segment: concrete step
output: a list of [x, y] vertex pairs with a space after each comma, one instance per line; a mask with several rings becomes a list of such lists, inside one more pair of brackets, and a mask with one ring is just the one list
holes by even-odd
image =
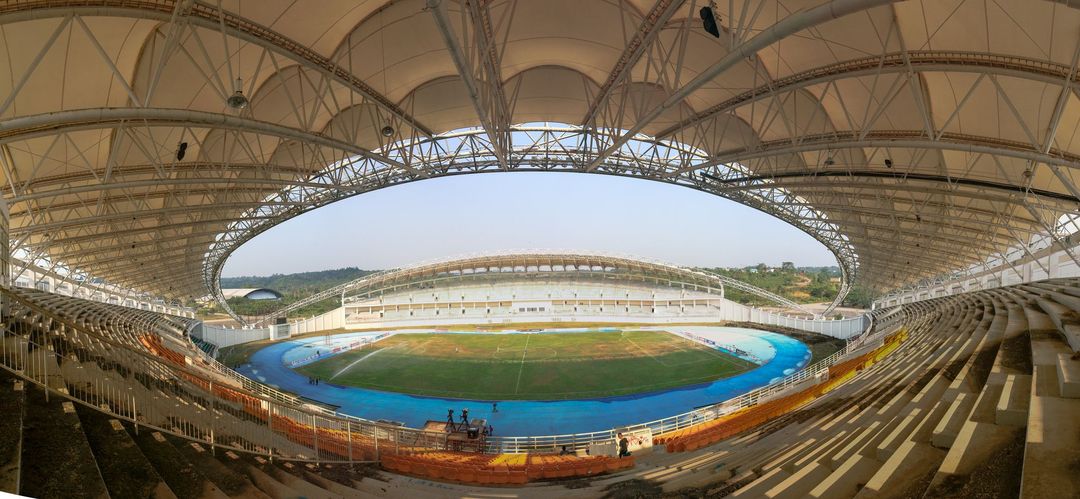
[[325, 478], [313, 472], [305, 472], [305, 479], [322, 488], [345, 497], [366, 499], [378, 497], [363, 491], [357, 488], [336, 482], [336, 481]]
[[180, 498], [197, 497], [215, 499], [226, 499], [227, 495], [169, 442], [162, 433], [144, 428], [136, 429], [132, 424], [124, 423], [125, 428], [133, 440], [173, 492]]
[[3, 416], [0, 420], [0, 492], [18, 493], [19, 487], [23, 433], [23, 423], [25, 415], [25, 382], [4, 370], [0, 369], [0, 412]]
[[1080, 360], [1073, 359], [1071, 355], [1064, 353], [1060, 353], [1057, 357], [1057, 368], [1058, 374], [1059, 392], [1062, 397], [1075, 399], [1080, 398]]
[[967, 418], [975, 401], [975, 395], [964, 393], [960, 393], [956, 395], [954, 400], [932, 433], [932, 437], [931, 442], [933, 446], [940, 448], [948, 448], [952, 446], [955, 439]]
[[996, 407], [996, 424], [1022, 427], [1027, 424], [1027, 416], [1031, 390], [1032, 376], [1028, 375], [1008, 375]]
[[874, 457], [878, 460], [883, 462], [887, 460], [892, 454], [903, 442], [908, 440], [908, 438], [915, 428], [921, 421], [927, 411], [916, 408], [901, 419], [899, 423], [893, 429], [877, 446], [875, 450], [876, 454]]
[[803, 467], [796, 472], [767, 491], [766, 496], [771, 498], [782, 499], [800, 499], [806, 497], [810, 490], [832, 473], [831, 469], [819, 463], [815, 462]]
[[[1080, 399], [1041, 395], [1037, 389], [1030, 400], [1022, 472], [1021, 498], [1080, 497], [1080, 482], [1077, 478], [1077, 465], [1080, 461], [1080, 423]], [[1040, 385], [1038, 377], [1049, 370], [1036, 370], [1035, 385]]]
[[306, 465], [297, 463], [288, 463], [294, 466], [287, 470], [275, 466], [272, 473], [268, 471], [275, 479], [296, 491], [304, 497], [311, 499], [343, 499], [344, 496], [335, 492], [329, 490], [314, 482], [307, 480], [304, 471]]
[[45, 390], [34, 388], [27, 391], [26, 417], [23, 426], [22, 462], [19, 494], [32, 497], [107, 498], [109, 494], [72, 403], [54, 394], [50, 394], [47, 399]]
[[830, 499], [848, 498], [853, 497], [863, 488], [865, 484], [876, 472], [883, 463], [872, 458], [856, 454], [845, 461], [832, 473], [813, 488], [809, 493], [809, 497]]
[[248, 476], [220, 462], [208, 446], [178, 437], [165, 435], [166, 440], [183, 455], [205, 476], [227, 494], [234, 497], [239, 496], [268, 499], [271, 497], [262, 492], [251, 480]]
[[302, 497], [306, 497], [295, 489], [279, 481], [268, 473], [254, 466], [248, 466], [246, 470], [247, 476], [257, 488], [268, 496], [273, 499], [288, 499]]
[[177, 497], [171, 490], [127, 433], [120, 421], [92, 409], [79, 405], [76, 410], [84, 428], [86, 437], [97, 461], [106, 486], [112, 497], [153, 497], [163, 499]]
[[767, 472], [746, 486], [732, 493], [730, 497], [741, 497], [750, 498], [765, 497], [767, 491], [768, 491], [791, 476], [791, 474], [781, 468], [776, 468]]
[[939, 469], [938, 475], [967, 475], [971, 473], [980, 465], [992, 457], [996, 448], [1001, 446], [1014, 437], [1015, 433], [1024, 430], [1016, 428], [969, 420], [964, 424]]
[[926, 444], [908, 441], [903, 443], [867, 482], [855, 497], [860, 498], [901, 497], [910, 496], [919, 497], [922, 493], [912, 494], [903, 493], [918, 485], [928, 474], [933, 472], [945, 456], [945, 452]]

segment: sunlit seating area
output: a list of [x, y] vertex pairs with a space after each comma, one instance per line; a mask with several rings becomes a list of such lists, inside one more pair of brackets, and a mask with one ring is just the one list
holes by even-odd
[[[311, 486], [327, 494], [345, 494], [366, 483], [391, 490], [405, 482], [370, 476], [376, 470], [467, 487], [502, 487], [586, 477], [605, 485], [635, 479], [654, 480], [671, 492], [687, 488], [722, 491], [738, 497], [890, 497], [900, 490], [916, 494], [1004, 493], [1022, 490], [1033, 496], [1077, 489], [1070, 467], [1080, 452], [1068, 443], [1080, 435], [1080, 365], [1075, 332], [1080, 326], [1080, 280], [1065, 278], [925, 301], [876, 312], [879, 339], [830, 367], [827, 376], [720, 418], [655, 436], [653, 452], [623, 458], [553, 454], [551, 450], [522, 454], [488, 454], [440, 449], [436, 435], [337, 420], [301, 410], [303, 404], [238, 381], [184, 337], [189, 320], [30, 290], [5, 291], [6, 317], [3, 341], [3, 403], [23, 418], [10, 429], [23, 432], [23, 452], [8, 453], [3, 483], [29, 494], [61, 489], [45, 475], [31, 472], [43, 464], [30, 445], [63, 445], [92, 462], [114, 447], [122, 448], [148, 470], [146, 487], [180, 487], [159, 463], [197, 462], [208, 488], [300, 491]], [[100, 464], [96, 487], [110, 489], [124, 472]], [[46, 435], [26, 425], [40, 416], [61, 428]]]

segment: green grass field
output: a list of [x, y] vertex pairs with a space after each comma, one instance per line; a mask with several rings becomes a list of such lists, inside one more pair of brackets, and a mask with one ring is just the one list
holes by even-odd
[[734, 375], [753, 368], [753, 364], [668, 333], [651, 331], [623, 331], [625, 332], [524, 334], [493, 335], [489, 334], [398, 334], [367, 347], [298, 368], [299, 372], [337, 384], [430, 396], [499, 400], [525, 399], [542, 400], [588, 398], [638, 393], [709, 381]]

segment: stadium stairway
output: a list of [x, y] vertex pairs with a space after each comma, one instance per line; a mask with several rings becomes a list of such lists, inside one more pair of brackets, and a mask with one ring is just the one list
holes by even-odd
[[[62, 358], [26, 356], [21, 370], [46, 380], [51, 392], [0, 369], [0, 408], [5, 415], [0, 433], [0, 490], [40, 497], [233, 497], [282, 498], [499, 496], [504, 497], [597, 497], [617, 488], [651, 484], [656, 490], [693, 496], [772, 497], [1080, 497], [1080, 483], [1075, 479], [1080, 450], [1080, 279], [1059, 279], [922, 301], [875, 314], [903, 327], [904, 334], [853, 355], [833, 368], [835, 382], [811, 397], [781, 398], [758, 405], [770, 411], [732, 425], [740, 415], [663, 437], [665, 445], [628, 460], [564, 461], [557, 456], [479, 457], [443, 452], [411, 452], [383, 459], [383, 467], [280, 461], [223, 449], [131, 424], [59, 395], [95, 391], [94, 379], [108, 378], [161, 396], [179, 421], [206, 416], [197, 403], [199, 386], [183, 379], [174, 384], [132, 380], [132, 374], [87, 353]], [[212, 413], [230, 425], [242, 425], [247, 417], [240, 402], [219, 400]], [[587, 478], [565, 481], [565, 466], [596, 466]], [[531, 483], [521, 483], [524, 464], [539, 464]], [[481, 482], [480, 469], [502, 465], [483, 485], [465, 484]], [[11, 348], [32, 348], [10, 336], [4, 344]], [[51, 347], [73, 352], [79, 345], [61, 345], [53, 337]], [[85, 318], [87, 324], [109, 328], [109, 322]], [[176, 347], [164, 341], [150, 345], [161, 350]], [[149, 422], [168, 429], [169, 418]], [[282, 436], [281, 447], [297, 444]], [[139, 331], [127, 331], [135, 342]]]

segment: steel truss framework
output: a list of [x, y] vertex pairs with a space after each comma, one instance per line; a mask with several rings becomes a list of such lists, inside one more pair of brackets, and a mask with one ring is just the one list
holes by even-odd
[[[485, 130], [477, 128], [442, 135], [416, 144], [411, 154], [414, 168], [425, 173], [423, 177], [364, 158], [345, 161], [300, 185], [279, 192], [232, 224], [214, 243], [205, 261], [204, 274], [207, 287], [220, 294], [220, 273], [229, 254], [245, 242], [283, 220], [352, 195], [426, 178], [504, 171], [537, 172], [581, 172], [598, 153], [595, 133], [578, 126], [552, 124], [517, 125], [511, 128], [512, 146], [505, 171]], [[716, 179], [720, 176], [745, 175], [747, 171], [736, 164], [711, 166], [699, 172], [689, 171], [675, 174], [682, 164], [708, 161], [706, 153], [670, 142], [635, 140], [628, 143], [620, 153], [609, 157], [604, 166], [590, 173], [644, 178], [679, 185], [714, 194], [757, 208], [784, 220], [807, 233], [825, 245], [837, 258], [842, 270], [842, 289], [829, 311], [845, 297], [858, 268], [858, 257], [849, 241], [825, 215], [784, 189], [772, 187], [768, 179], [753, 182], [754, 187], [726, 193]], [[320, 188], [311, 185], [320, 181], [326, 182]]]
[[[1076, 212], [1080, 191], [1074, 181], [1080, 156], [1054, 140], [1078, 89], [1079, 38], [1070, 64], [989, 52], [906, 49], [895, 19], [879, 29], [881, 51], [773, 78], [760, 52], [800, 34], [819, 38], [818, 27], [832, 20], [891, 4], [890, 0], [836, 0], [780, 18], [766, 30], [752, 27], [762, 12], [782, 6], [777, 2], [730, 2], [721, 40], [727, 52], [718, 60], [683, 77], [688, 42], [697, 23], [679, 9], [697, 10], [700, 1], [659, 0], [646, 13], [619, 6], [641, 24], [626, 28], [626, 46], [589, 98], [586, 113], [571, 125], [544, 123], [514, 124], [518, 87], [509, 88], [502, 63], [507, 52], [506, 29], [518, 2], [428, 2], [430, 12], [474, 111], [476, 128], [439, 133], [413, 115], [412, 100], [392, 101], [353, 73], [348, 47], [329, 57], [249, 19], [202, 2], [186, 0], [43, 0], [0, 4], [0, 26], [50, 18], [57, 23], [28, 66], [12, 75], [13, 90], [0, 104], [0, 116], [6, 116], [55, 44], [78, 32], [99, 57], [101, 70], [123, 91], [125, 104], [16, 115], [0, 120], [0, 158], [14, 250], [29, 262], [109, 278], [112, 283], [176, 297], [204, 287], [220, 297], [217, 281], [227, 256], [247, 240], [288, 218], [342, 198], [401, 183], [442, 176], [501, 171], [567, 171], [636, 177], [684, 186], [735, 200], [779, 217], [815, 237], [835, 254], [843, 272], [842, 300], [856, 276], [877, 290], [1008, 260], [1008, 251], [1026, 252], [1036, 237], [1076, 258], [1057, 234], [1061, 216]], [[172, 60], [193, 66], [192, 80], [226, 98], [234, 89], [230, 44], [253, 49], [258, 62], [245, 78], [253, 106], [242, 112], [225, 114], [219, 109], [172, 109], [155, 104], [159, 79]], [[153, 54], [146, 83], [120, 70], [120, 57], [105, 50], [92, 16], [157, 21], [145, 48]], [[989, 98], [1000, 111], [1000, 120], [1020, 132], [1020, 138], [957, 131], [961, 116]], [[754, 84], [717, 103], [692, 109], [690, 97], [736, 67], [750, 67]], [[1042, 85], [1055, 95], [1049, 119], [1034, 123], [1007, 88], [1016, 81]], [[954, 74], [973, 76], [949, 112], [935, 112], [927, 98], [930, 77]], [[260, 116], [254, 76], [266, 72], [289, 104], [282, 120]], [[87, 157], [83, 145], [89, 132], [110, 139], [106, 162]], [[918, 125], [899, 127], [886, 123], [904, 98]], [[194, 162], [170, 160], [180, 139], [201, 151]], [[862, 100], [846, 95], [845, 85], [869, 82], [875, 98]], [[72, 148], [63, 173], [49, 171], [53, 153]], [[663, 95], [660, 101], [638, 97], [628, 89], [644, 83]], [[224, 64], [206, 48], [210, 35], [224, 40]], [[801, 118], [791, 111], [800, 98], [819, 104]], [[826, 99], [842, 110], [818, 123]], [[344, 116], [356, 110], [358, 118], [319, 122], [316, 115]], [[166, 282], [180, 268], [175, 289]], [[889, 157], [897, 159], [895, 167], [880, 166]], [[379, 125], [389, 125], [389, 138], [379, 133]], [[290, 77], [302, 82], [299, 92]]]
[[508, 280], [532, 277], [557, 278], [571, 280], [578, 278], [617, 279], [634, 282], [647, 282], [668, 287], [699, 290], [722, 293], [726, 285], [767, 299], [779, 305], [810, 315], [814, 314], [793, 301], [757, 287], [723, 275], [637, 258], [595, 254], [579, 254], [532, 251], [523, 253], [480, 255], [414, 265], [376, 273], [325, 290], [259, 318], [252, 324], [259, 325], [275, 318], [286, 317], [289, 313], [302, 307], [340, 295], [344, 306], [352, 299], [374, 297], [416, 287], [428, 287], [432, 284], [451, 286], [475, 280], [489, 282], [496, 279]]

